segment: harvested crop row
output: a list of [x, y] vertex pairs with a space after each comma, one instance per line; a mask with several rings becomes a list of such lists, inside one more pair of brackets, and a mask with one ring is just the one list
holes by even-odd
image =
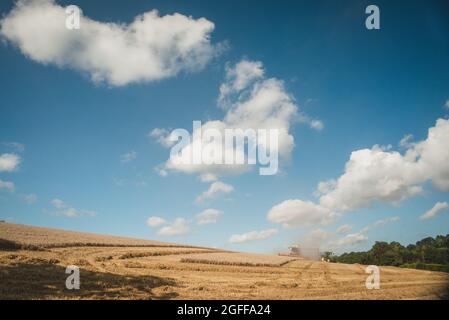
[[192, 254], [198, 254], [215, 253], [218, 251], [216, 250], [203, 250], [198, 249], [194, 250], [187, 250], [165, 251], [143, 252], [130, 252], [119, 256], [119, 259], [124, 259], [139, 258], [143, 257], [162, 256], [171, 255]]
[[242, 266], [269, 267], [277, 267], [282, 266], [291, 261], [296, 259], [289, 257], [283, 257], [272, 255], [237, 253], [226, 252], [218, 253], [214, 252], [207, 255], [201, 255], [195, 254], [181, 258], [180, 262], [189, 263], [193, 263], [212, 264], [219, 265]]

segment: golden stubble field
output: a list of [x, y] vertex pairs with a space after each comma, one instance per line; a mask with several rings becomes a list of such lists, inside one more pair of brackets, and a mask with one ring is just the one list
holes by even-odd
[[[381, 267], [381, 289], [368, 291], [365, 287], [365, 266], [320, 262], [268, 255], [228, 252], [216, 249], [187, 246], [177, 244], [74, 232], [5, 223], [0, 223], [0, 299], [446, 299], [448, 293], [449, 275], [444, 273], [387, 267]], [[65, 289], [66, 269], [70, 264], [80, 267], [81, 290]]]

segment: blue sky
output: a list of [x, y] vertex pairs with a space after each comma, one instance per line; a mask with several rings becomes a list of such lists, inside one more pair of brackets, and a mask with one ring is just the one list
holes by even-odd
[[[425, 155], [437, 155], [425, 165], [416, 160], [417, 168], [396, 177], [397, 170], [380, 172], [381, 177], [407, 180], [403, 197], [394, 194], [383, 197], [373, 193], [361, 204], [349, 209], [339, 209], [337, 204], [323, 206], [314, 194], [319, 183], [341, 177], [352, 152], [363, 149], [371, 150], [374, 145], [385, 146], [382, 152], [388, 156], [398, 151], [403, 155], [414, 146], [402, 147], [398, 143], [407, 134], [413, 134], [413, 142], [427, 141], [429, 128], [435, 127], [437, 119], [447, 119], [449, 95], [449, 13], [446, 1], [413, 1], [406, 5], [401, 1], [375, 1], [381, 11], [381, 30], [366, 30], [365, 25], [367, 1], [287, 1], [282, 3], [271, 1], [252, 2], [166, 1], [76, 1], [86, 17], [99, 22], [131, 23], [137, 15], [157, 8], [161, 17], [175, 13], [191, 18], [190, 22], [196, 26], [202, 16], [215, 26], [207, 32], [211, 40], [193, 47], [210, 50], [201, 61], [202, 66], [190, 71], [191, 61], [180, 61], [180, 70], [156, 79], [133, 78], [119, 84], [109, 74], [99, 81], [92, 80], [91, 66], [65, 59], [61, 68], [50, 51], [44, 64], [38, 59], [37, 42], [12, 28], [21, 15], [11, 16], [14, 1], [1, 1], [0, 6], [2, 21], [9, 18], [10, 25], [3, 24], [0, 51], [0, 155], [16, 155], [21, 161], [12, 169], [4, 168], [0, 173], [0, 218], [19, 223], [227, 248], [244, 251], [273, 252], [296, 241], [322, 245], [336, 245], [335, 251], [367, 249], [376, 240], [414, 242], [424, 237], [449, 233], [448, 213], [443, 209], [430, 219], [418, 219], [437, 203], [449, 202], [445, 180], [449, 175], [449, 160], [444, 143], [427, 143], [434, 148]], [[265, 79], [274, 78], [283, 81], [283, 89], [291, 96], [300, 113], [323, 123], [322, 130], [313, 129], [307, 121], [292, 121], [288, 132], [295, 140], [289, 161], [281, 161], [281, 173], [273, 176], [259, 176], [255, 170], [243, 174], [218, 176], [218, 181], [233, 187], [232, 191], [202, 203], [195, 203], [195, 199], [213, 183], [200, 181], [198, 175], [174, 171], [163, 177], [156, 170], [169, 158], [169, 151], [147, 134], [156, 128], [185, 128], [191, 132], [193, 119], [204, 121], [222, 119], [226, 112], [217, 105], [221, 85], [226, 82], [227, 71], [236, 69], [240, 61], [261, 62]], [[337, 217], [329, 223], [302, 223], [296, 215], [295, 226], [287, 228], [267, 214], [277, 205], [293, 199], [313, 202], [327, 213], [337, 212]], [[204, 210], [213, 208], [222, 212], [215, 223], [199, 225], [194, 217]], [[164, 236], [157, 232], [174, 222], [176, 218], [186, 219], [181, 223], [188, 229], [176, 236]], [[255, 231], [262, 239], [266, 230], [274, 230], [267, 239], [230, 243], [230, 237]], [[151, 216], [162, 217], [167, 223], [158, 227], [149, 227], [146, 221]], [[131, 58], [124, 54], [119, 63], [126, 69]], [[296, 202], [292, 215], [302, 210], [303, 203]], [[122, 156], [128, 153], [136, 155], [124, 163]], [[445, 122], [440, 138], [445, 141], [447, 131]], [[335, 232], [342, 225], [348, 225], [347, 232]], [[68, 1], [56, 1], [59, 6], [73, 4]], [[50, 39], [52, 43], [65, 43], [60, 38]], [[416, 193], [407, 187], [422, 187]], [[357, 191], [368, 185], [354, 185]], [[25, 33], [36, 27], [24, 27]], [[150, 67], [142, 63], [142, 71]], [[304, 214], [314, 214], [313, 208]]]

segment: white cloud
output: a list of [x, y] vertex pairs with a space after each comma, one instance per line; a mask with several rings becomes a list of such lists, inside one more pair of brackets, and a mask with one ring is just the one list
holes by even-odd
[[268, 213], [267, 217], [270, 222], [282, 224], [285, 227], [291, 227], [315, 224], [325, 224], [330, 222], [335, 218], [335, 214], [328, 209], [316, 203], [296, 199], [284, 201], [274, 206]]
[[148, 137], [155, 138], [158, 143], [164, 147], [168, 148], [172, 146], [175, 142], [170, 140], [170, 133], [171, 132], [166, 129], [160, 128], [155, 128], [147, 134]]
[[19, 48], [24, 55], [37, 62], [70, 68], [89, 74], [94, 82], [106, 82], [114, 86], [120, 86], [135, 82], [152, 81], [174, 76], [182, 71], [193, 71], [203, 68], [217, 52], [218, 48], [211, 45], [210, 37], [215, 25], [204, 18], [196, 19], [177, 13], [170, 15], [160, 16], [156, 10], [146, 12], [136, 17], [130, 24], [95, 21], [85, 16], [81, 17], [80, 30], [68, 30], [65, 26], [66, 15], [64, 7], [58, 5], [52, 0], [19, 0], [14, 8], [1, 21], [1, 35]]
[[[212, 120], [204, 123], [197, 130], [189, 144], [183, 147], [183, 154], [190, 156], [196, 150], [195, 146], [201, 146], [201, 149], [222, 150], [222, 158], [234, 158], [235, 153], [247, 159], [247, 152], [238, 150], [235, 146], [229, 147], [218, 145], [215, 139], [208, 141], [198, 133], [211, 129], [220, 132], [221, 136], [225, 136], [224, 129], [241, 129], [242, 133], [236, 135], [241, 138], [245, 136], [244, 131], [250, 129], [256, 130], [261, 129], [277, 129], [279, 134], [277, 151], [281, 160], [289, 159], [294, 146], [294, 138], [290, 132], [290, 127], [297, 121], [306, 122], [317, 130], [323, 126], [319, 120], [312, 120], [304, 115], [299, 116], [298, 109], [294, 98], [286, 89], [283, 81], [275, 78], [267, 78], [261, 62], [255, 61], [242, 60], [234, 66], [226, 68], [226, 77], [224, 82], [220, 87], [220, 93], [217, 104], [226, 112], [222, 120]], [[240, 174], [250, 170], [250, 165], [211, 164], [186, 164], [186, 161], [182, 161], [181, 156], [175, 156], [167, 160], [164, 165], [165, 169], [188, 173], [211, 174], [217, 175]], [[267, 142], [258, 140], [256, 145], [268, 154], [276, 151]], [[169, 137], [166, 131], [163, 135], [163, 141]]]
[[176, 218], [174, 222], [171, 224], [167, 226], [161, 228], [158, 232], [159, 235], [164, 236], [173, 236], [184, 235], [188, 233], [189, 231], [188, 221], [186, 219], [182, 218]]
[[[386, 147], [374, 146], [370, 149], [357, 150], [352, 152], [349, 160], [346, 164], [344, 173], [337, 179], [333, 179], [319, 183], [315, 195], [319, 196], [319, 202], [315, 203], [298, 200], [287, 200], [286, 205], [280, 207], [284, 209], [281, 213], [277, 204], [270, 212], [274, 211], [279, 217], [275, 218], [274, 213], [269, 214], [269, 220], [278, 223], [284, 223], [294, 219], [296, 226], [311, 223], [320, 223], [326, 216], [339, 215], [346, 212], [368, 207], [377, 202], [397, 204], [408, 198], [421, 194], [423, 190], [423, 184], [429, 181], [438, 189], [442, 191], [449, 191], [449, 149], [446, 144], [449, 139], [449, 119], [438, 119], [434, 127], [429, 128], [427, 139], [414, 143], [408, 148], [404, 154], [391, 150], [390, 146]], [[289, 209], [287, 213], [284, 207]]]
[[447, 100], [445, 104], [445, 107], [449, 109], [449, 100]]
[[341, 226], [337, 229], [337, 233], [340, 234], [345, 234], [351, 231], [352, 230], [352, 226], [348, 224], [346, 224]]
[[197, 224], [201, 225], [208, 224], [216, 223], [218, 220], [221, 214], [221, 212], [219, 210], [210, 208], [203, 211], [197, 215], [196, 216]]
[[231, 185], [227, 184], [220, 181], [216, 181], [211, 184], [208, 189], [202, 193], [196, 198], [196, 203], [200, 203], [206, 200], [213, 199], [223, 194], [226, 194], [232, 192], [235, 188]]
[[122, 163], [127, 163], [132, 161], [136, 159], [137, 157], [137, 153], [135, 151], [131, 151], [126, 153], [122, 155], [121, 155], [120, 159]]
[[36, 202], [38, 198], [36, 194], [28, 194], [23, 196], [24, 201], [28, 204], [32, 204]]
[[16, 154], [7, 153], [0, 155], [0, 172], [9, 172], [17, 170], [21, 161], [21, 157]]
[[[392, 216], [394, 217], [389, 217], [376, 221], [370, 225], [363, 228], [358, 232], [350, 234], [338, 239], [334, 239], [327, 244], [328, 248], [337, 249], [351, 246], [365, 242], [368, 240], [367, 233], [371, 230], [385, 225], [389, 223], [396, 222], [400, 220], [400, 216]], [[344, 225], [337, 229], [336, 235], [349, 232], [348, 231], [352, 228], [348, 225]]]
[[440, 212], [441, 211], [446, 210], [449, 208], [449, 204], [446, 202], [437, 202], [432, 208], [418, 218], [422, 219], [421, 220], [433, 218], [437, 216]]
[[324, 127], [324, 123], [320, 120], [316, 120], [316, 119], [314, 120], [310, 120], [310, 127], [317, 130], [322, 130]]
[[322, 195], [320, 199], [320, 204], [332, 210], [340, 212], [350, 211], [368, 206], [374, 201], [397, 203], [409, 197], [419, 194], [422, 190], [418, 183], [416, 176], [410, 174], [414, 169], [415, 164], [413, 160], [408, 160], [399, 153], [394, 151], [385, 151], [375, 145], [372, 149], [365, 149], [352, 152], [350, 159], [346, 164], [345, 169], [345, 173], [336, 181], [335, 185]]
[[10, 192], [14, 192], [15, 190], [15, 186], [13, 182], [8, 181], [4, 181], [0, 179], [0, 190], [3, 189], [4, 189]]
[[226, 66], [226, 81], [220, 87], [220, 94], [218, 100], [219, 105], [221, 105], [225, 107], [233, 103], [228, 100], [232, 95], [238, 93], [246, 88], [254, 81], [263, 77], [265, 72], [262, 63], [259, 61], [254, 61], [242, 60], [233, 67]]
[[392, 222], [396, 222], [400, 220], [400, 217], [398, 216], [393, 216], [395, 217], [391, 217], [383, 219], [376, 221], [373, 225], [373, 227], [377, 227], [382, 226], [388, 223]]
[[363, 233], [362, 232], [358, 232], [358, 233], [349, 234], [344, 237], [340, 239], [336, 242], [336, 246], [339, 247], [353, 246], [367, 241], [368, 240], [367, 236]]
[[160, 217], [154, 216], [147, 218], [147, 225], [150, 227], [157, 227], [162, 225], [166, 223], [166, 220]]
[[413, 137], [413, 135], [411, 134], [407, 134], [400, 140], [399, 145], [400, 146], [407, 149], [413, 147], [414, 145], [413, 141], [412, 143]]
[[230, 237], [229, 242], [232, 243], [243, 243], [251, 241], [260, 240], [264, 240], [270, 238], [274, 236], [278, 233], [278, 229], [267, 229], [269, 230], [253, 231], [242, 234], [235, 234]]
[[74, 217], [88, 216], [92, 217], [97, 215], [98, 214], [94, 211], [88, 210], [78, 210], [68, 205], [62, 200], [56, 198], [50, 201], [52, 205], [56, 210], [52, 213], [57, 216]]

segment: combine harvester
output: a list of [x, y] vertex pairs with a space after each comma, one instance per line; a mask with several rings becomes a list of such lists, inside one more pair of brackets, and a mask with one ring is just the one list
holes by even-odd
[[298, 243], [297, 245], [293, 245], [289, 247], [290, 252], [282, 252], [277, 254], [280, 256], [285, 256], [294, 257], [299, 259], [303, 259], [319, 261], [321, 259], [321, 255], [319, 249], [317, 248], [311, 248], [301, 247]]

